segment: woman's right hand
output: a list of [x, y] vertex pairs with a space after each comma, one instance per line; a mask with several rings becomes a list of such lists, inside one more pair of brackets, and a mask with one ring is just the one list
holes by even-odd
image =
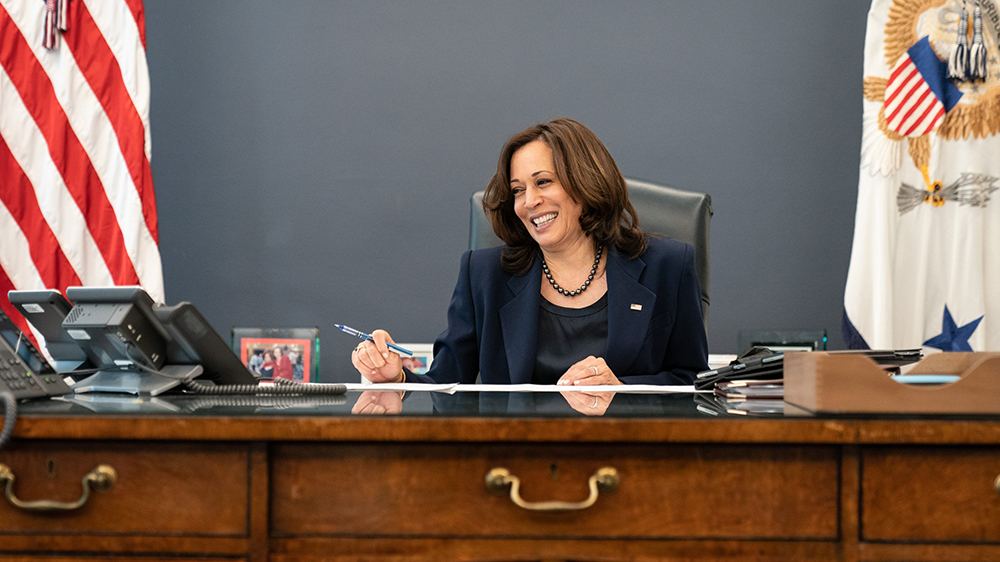
[[385, 330], [376, 330], [371, 334], [374, 342], [365, 340], [359, 344], [352, 353], [352, 363], [362, 376], [373, 383], [399, 383], [404, 382], [405, 378], [399, 354], [388, 348], [386, 342], [396, 343]]

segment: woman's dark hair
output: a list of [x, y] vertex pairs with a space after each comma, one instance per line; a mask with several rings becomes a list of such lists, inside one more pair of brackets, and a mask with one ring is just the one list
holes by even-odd
[[629, 200], [625, 181], [614, 160], [596, 135], [581, 123], [568, 118], [558, 118], [551, 121], [533, 126], [510, 138], [501, 151], [496, 172], [486, 188], [483, 199], [483, 207], [492, 224], [494, 231], [505, 244], [501, 254], [501, 265], [506, 272], [519, 275], [526, 273], [530, 269], [538, 251], [538, 246], [515, 213], [510, 184], [510, 165], [514, 153], [530, 142], [540, 139], [552, 149], [556, 176], [568, 195], [582, 207], [580, 225], [585, 234], [591, 237], [600, 245], [617, 247], [619, 251], [631, 258], [637, 257], [645, 251], [646, 244], [636, 212]]

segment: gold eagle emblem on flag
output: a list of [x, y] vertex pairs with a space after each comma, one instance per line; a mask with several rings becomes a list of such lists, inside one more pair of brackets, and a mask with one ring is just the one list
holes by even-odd
[[[903, 165], [903, 144], [905, 140], [909, 158], [922, 174], [925, 184], [922, 189], [903, 183], [896, 194], [899, 213], [904, 214], [925, 203], [937, 208], [951, 201], [963, 205], [984, 206], [999, 187], [1000, 179], [983, 174], [964, 173], [947, 185], [930, 174], [931, 149], [930, 134], [936, 134], [941, 140], [961, 140], [985, 138], [1000, 133], [1000, 53], [996, 40], [1000, 33], [1000, 15], [996, 0], [975, 0], [975, 14], [986, 14], [970, 20], [964, 0], [897, 0], [891, 5], [884, 29], [884, 53], [890, 76], [866, 76], [863, 81], [863, 92], [865, 99], [883, 104], [876, 116], [865, 117], [861, 164], [872, 174], [890, 175]], [[962, 46], [976, 43], [985, 51], [985, 67], [979, 78], [957, 81], [948, 79], [948, 62]], [[935, 83], [940, 69], [945, 69], [942, 81]]]

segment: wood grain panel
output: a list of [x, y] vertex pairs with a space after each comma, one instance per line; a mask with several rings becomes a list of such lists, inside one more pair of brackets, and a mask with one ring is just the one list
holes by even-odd
[[1000, 497], [994, 489], [994, 481], [1000, 473], [1000, 449], [991, 448], [941, 447], [889, 447], [885, 448], [866, 448], [863, 453], [862, 480], [862, 537], [870, 541], [915, 541], [1000, 542]]
[[248, 539], [212, 536], [204, 537], [197, 537], [181, 535], [157, 536], [109, 534], [105, 535], [58, 535], [34, 534], [0, 535], [0, 551], [10, 554], [15, 553], [70, 553], [81, 556], [85, 554], [89, 556], [105, 555], [114, 556], [152, 556], [167, 553], [178, 556], [245, 557], [248, 551]]
[[1000, 546], [984, 544], [946, 544], [914, 543], [910, 544], [892, 543], [864, 543], [860, 546], [859, 559], [863, 562], [997, 562], [1000, 558]]
[[104, 417], [96, 414], [71, 418], [48, 416], [21, 417], [15, 429], [15, 439], [66, 439], [210, 441], [463, 442], [471, 441], [552, 443], [561, 442], [605, 443], [635, 442], [639, 443], [836, 444], [953, 444], [1000, 445], [1000, 423], [986, 419], [968, 420], [936, 419], [865, 420], [841, 418], [814, 419], [810, 417], [788, 419], [728, 418], [580, 418], [558, 419], [373, 416], [314, 416], [310, 417], [248, 416], [237, 417], [215, 416], [136, 416], [124, 422], [121, 416]]
[[4, 499], [0, 500], [0, 534], [33, 533], [63, 534], [68, 533], [225, 536], [247, 536], [248, 455], [246, 446], [222, 444], [154, 444], [139, 442], [99, 443], [38, 442], [29, 444], [15, 442], [14, 446], [0, 454], [0, 462], [9, 465], [16, 477], [14, 492], [22, 500], [48, 499], [65, 502], [76, 501], [82, 493], [81, 478], [101, 463], [111, 465], [118, 473], [118, 482], [107, 492], [93, 492], [88, 503], [77, 511], [60, 514], [41, 514], [26, 512], [14, 507]]
[[[369, 536], [618, 537], [684, 537], [836, 539], [838, 527], [838, 453], [835, 448], [787, 446], [633, 446], [527, 445], [516, 447], [480, 444], [452, 445], [424, 444], [283, 445], [272, 448], [272, 536]], [[586, 480], [595, 470], [608, 464], [621, 473], [621, 487], [616, 494], [601, 497], [593, 507], [577, 513], [530, 513], [512, 504], [509, 498], [488, 494], [483, 477], [492, 467], [503, 466], [522, 479], [521, 493], [526, 501], [560, 500], [579, 501], [587, 496]]]
[[[165, 558], [131, 557], [123, 557], [119, 558], [111, 557], [53, 557], [49, 555], [41, 556], [20, 555], [12, 556], [8, 556], [0, 555], [0, 562], [105, 562], [109, 561], [134, 562], [165, 562]], [[182, 558], [170, 557], [169, 562], [239, 562], [246, 559], [240, 558]]]
[[437, 538], [381, 538], [377, 540], [350, 538], [311, 538], [307, 539], [275, 539], [271, 562], [355, 562], [360, 561], [405, 562], [478, 561], [498, 562], [531, 561], [725, 562], [838, 562], [836, 543], [817, 541], [756, 541], [738, 540], [716, 541], [692, 540], [653, 540], [631, 539], [617, 540], [473, 539]]

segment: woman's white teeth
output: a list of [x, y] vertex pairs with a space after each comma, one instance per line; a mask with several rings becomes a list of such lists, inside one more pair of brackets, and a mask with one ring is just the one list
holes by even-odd
[[550, 213], [533, 219], [533, 223], [537, 226], [541, 226], [546, 223], [550, 222], [556, 218], [557, 213]]

